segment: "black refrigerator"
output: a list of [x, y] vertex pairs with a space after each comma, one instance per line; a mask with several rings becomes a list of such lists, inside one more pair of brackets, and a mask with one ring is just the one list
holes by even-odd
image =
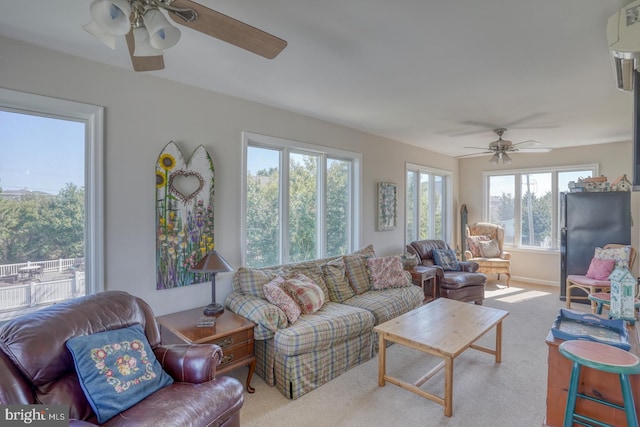
[[[561, 243], [561, 259], [560, 300], [566, 300], [566, 277], [573, 274], [582, 275], [586, 274], [596, 247], [602, 247], [608, 243], [623, 244], [627, 245], [631, 243], [631, 225], [632, 227], [630, 192], [622, 191], [618, 192], [599, 192], [561, 193], [561, 214], [560, 221]], [[581, 293], [581, 289], [572, 289], [572, 295], [577, 295]], [[584, 302], [582, 299], [575, 302]]]

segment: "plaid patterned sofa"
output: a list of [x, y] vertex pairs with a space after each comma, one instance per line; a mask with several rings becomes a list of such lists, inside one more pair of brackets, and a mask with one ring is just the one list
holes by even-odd
[[[335, 257], [258, 269], [239, 268], [233, 276], [233, 290], [224, 303], [228, 309], [251, 320], [256, 324], [255, 333], [256, 373], [271, 386], [277, 386], [286, 398], [295, 399], [327, 382], [372, 357], [378, 342], [372, 330], [374, 326], [420, 306], [424, 297], [422, 289], [411, 284], [410, 275], [402, 287], [391, 287], [384, 289], [370, 289], [368, 271], [362, 268], [362, 261], [375, 256], [372, 245], [345, 257]], [[298, 272], [312, 279], [322, 290], [325, 295], [325, 304], [314, 314], [303, 314], [291, 325], [282, 310], [266, 300], [262, 286], [276, 276], [289, 276]]]

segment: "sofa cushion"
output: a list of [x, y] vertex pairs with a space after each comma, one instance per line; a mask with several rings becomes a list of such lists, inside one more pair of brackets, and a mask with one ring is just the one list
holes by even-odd
[[367, 268], [367, 263], [368, 255], [358, 254], [353, 254], [349, 255], [343, 256], [343, 260], [345, 268], [345, 272], [351, 286], [356, 294], [361, 294], [370, 289], [370, 280]]
[[376, 325], [392, 319], [421, 305], [424, 299], [423, 291], [420, 287], [411, 285], [411, 286], [396, 288], [390, 288], [382, 290], [371, 290], [359, 295], [357, 295], [345, 301], [344, 304], [364, 309], [372, 313], [375, 318]]
[[624, 246], [617, 248], [604, 248], [596, 247], [594, 254], [594, 258], [605, 259], [613, 259], [616, 263], [616, 267], [627, 268], [629, 267], [630, 250], [631, 250], [630, 246]]
[[236, 274], [239, 280], [239, 285], [242, 293], [246, 295], [252, 295], [264, 299], [266, 299], [263, 288], [263, 286], [278, 276], [283, 272], [273, 270], [248, 268], [244, 267], [240, 267]]
[[374, 325], [375, 319], [373, 314], [369, 311], [348, 305], [335, 303], [330, 301], [324, 304], [322, 308], [312, 315], [302, 314], [296, 323], [277, 332], [274, 337], [275, 351], [284, 355], [292, 356], [328, 348], [363, 334], [369, 334]]
[[455, 253], [452, 249], [433, 249], [433, 257], [435, 261], [436, 265], [440, 266], [446, 271], [459, 271], [461, 270], [459, 262]]
[[466, 239], [469, 250], [472, 254], [473, 257], [480, 257], [482, 256], [480, 251], [479, 242], [486, 242], [491, 240], [490, 236], [482, 235], [477, 235], [475, 236], [468, 236]]
[[324, 294], [320, 287], [317, 285], [310, 279], [303, 275], [299, 274], [294, 278], [287, 279], [283, 285], [289, 292], [292, 297], [300, 307], [303, 314], [310, 314], [314, 313], [322, 307], [325, 302], [324, 298]]
[[325, 282], [322, 270], [316, 261], [309, 261], [295, 264], [286, 267], [285, 269], [287, 277], [294, 277], [298, 274], [302, 274], [314, 281], [323, 291], [325, 297], [325, 301], [330, 299], [330, 298], [327, 286]]
[[405, 274], [401, 257], [399, 256], [389, 256], [385, 257], [371, 257], [367, 259], [367, 265], [371, 281], [371, 289], [381, 289], [407, 286], [412, 285], [411, 281]]
[[498, 241], [494, 239], [487, 241], [478, 241], [478, 246], [481, 256], [485, 258], [498, 258], [501, 256], [501, 252]]
[[301, 314], [301, 310], [298, 304], [297, 304], [283, 287], [285, 279], [281, 277], [277, 277], [263, 286], [263, 289], [267, 300], [282, 310], [291, 324], [295, 323]]
[[608, 280], [609, 276], [615, 267], [617, 262], [613, 259], [607, 259], [593, 258], [590, 263], [588, 270], [586, 274], [586, 277], [597, 280]]
[[338, 259], [322, 265], [321, 267], [327, 287], [331, 301], [341, 303], [345, 300], [354, 296], [355, 292], [350, 285], [346, 276], [345, 267], [342, 259]]
[[87, 399], [101, 424], [162, 388], [173, 383], [173, 379], [164, 371], [155, 356], [140, 325], [134, 325], [129, 327], [71, 338], [66, 344], [72, 355], [80, 383]]

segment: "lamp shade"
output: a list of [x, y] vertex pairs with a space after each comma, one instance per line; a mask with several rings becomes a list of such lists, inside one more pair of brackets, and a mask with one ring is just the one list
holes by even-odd
[[130, 24], [129, 17], [131, 14], [131, 6], [128, 0], [94, 0], [90, 7], [90, 11], [92, 18], [105, 32], [114, 36], [126, 35], [130, 30]]
[[492, 164], [497, 165], [499, 161], [500, 157], [498, 153], [496, 153], [490, 158], [489, 162]]
[[512, 161], [511, 157], [506, 153], [504, 153], [502, 157], [503, 164], [505, 164], [506, 165], [511, 163]]
[[152, 47], [162, 50], [173, 47], [180, 40], [181, 33], [179, 29], [171, 25], [163, 14], [157, 9], [149, 9], [144, 13], [143, 22], [149, 33], [149, 40]]
[[196, 273], [210, 273], [229, 272], [233, 272], [234, 270], [220, 254], [216, 251], [212, 250], [204, 257], [193, 267], [189, 271]]
[[152, 47], [149, 41], [149, 34], [145, 27], [138, 27], [133, 29], [134, 43], [134, 51], [133, 56], [139, 57], [143, 57], [154, 56], [162, 55], [162, 50], [159, 50]]

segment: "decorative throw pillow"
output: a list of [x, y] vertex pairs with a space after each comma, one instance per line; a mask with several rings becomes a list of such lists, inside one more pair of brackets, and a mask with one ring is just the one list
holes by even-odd
[[287, 269], [287, 273], [286, 277], [294, 277], [298, 274], [303, 274], [312, 280], [322, 289], [325, 295], [325, 300], [329, 300], [329, 295], [328, 291], [327, 286], [324, 279], [322, 269], [320, 268], [320, 264], [318, 264], [314, 261], [308, 261], [289, 266]]
[[157, 361], [141, 325], [137, 324], [129, 327], [71, 338], [65, 343], [72, 355], [79, 380], [85, 395], [95, 413], [100, 424], [131, 407], [158, 390], [173, 383], [173, 379], [165, 372]]
[[478, 242], [486, 242], [491, 240], [490, 236], [480, 235], [475, 236], [470, 236], [466, 238], [468, 248], [471, 253], [473, 257], [482, 257], [479, 246]]
[[497, 240], [493, 239], [488, 241], [477, 241], [480, 252], [481, 257], [488, 258], [500, 258], [501, 252]]
[[265, 299], [265, 295], [262, 287], [280, 274], [272, 270], [265, 270], [241, 267], [240, 267], [236, 273], [239, 280], [241, 292], [245, 295], [250, 295]]
[[454, 271], [460, 271], [460, 266], [459, 262], [455, 253], [452, 249], [433, 249], [433, 256], [435, 263], [443, 268], [443, 270]]
[[595, 249], [594, 258], [605, 259], [611, 259], [615, 260], [617, 267], [628, 268], [629, 259], [630, 255], [630, 246], [625, 246], [617, 248], [608, 248], [606, 249], [598, 247]]
[[586, 274], [586, 277], [597, 280], [608, 280], [609, 276], [615, 267], [617, 262], [613, 259], [608, 259], [592, 258], [589, 268]]
[[307, 314], [312, 314], [319, 310], [324, 304], [324, 294], [321, 288], [309, 279], [305, 280], [300, 278], [295, 279], [288, 279], [283, 286], [287, 288], [293, 299], [297, 302], [301, 309], [302, 313]]
[[408, 286], [412, 284], [405, 274], [403, 267], [401, 256], [388, 256], [377, 258], [373, 257], [366, 259], [371, 280], [371, 287], [376, 290], [397, 287], [401, 287]]
[[367, 270], [367, 255], [351, 254], [352, 255], [343, 256], [343, 260], [345, 267], [345, 272], [351, 286], [357, 295], [361, 294], [370, 289], [370, 283], [369, 274]]
[[284, 312], [290, 324], [294, 324], [301, 314], [301, 310], [299, 306], [283, 288], [284, 287], [285, 279], [279, 276], [263, 286], [263, 288], [267, 301], [275, 305]]
[[341, 258], [335, 260], [321, 266], [324, 278], [329, 294], [330, 300], [334, 302], [341, 303], [355, 295], [354, 291], [349, 284], [346, 274], [344, 264]]

